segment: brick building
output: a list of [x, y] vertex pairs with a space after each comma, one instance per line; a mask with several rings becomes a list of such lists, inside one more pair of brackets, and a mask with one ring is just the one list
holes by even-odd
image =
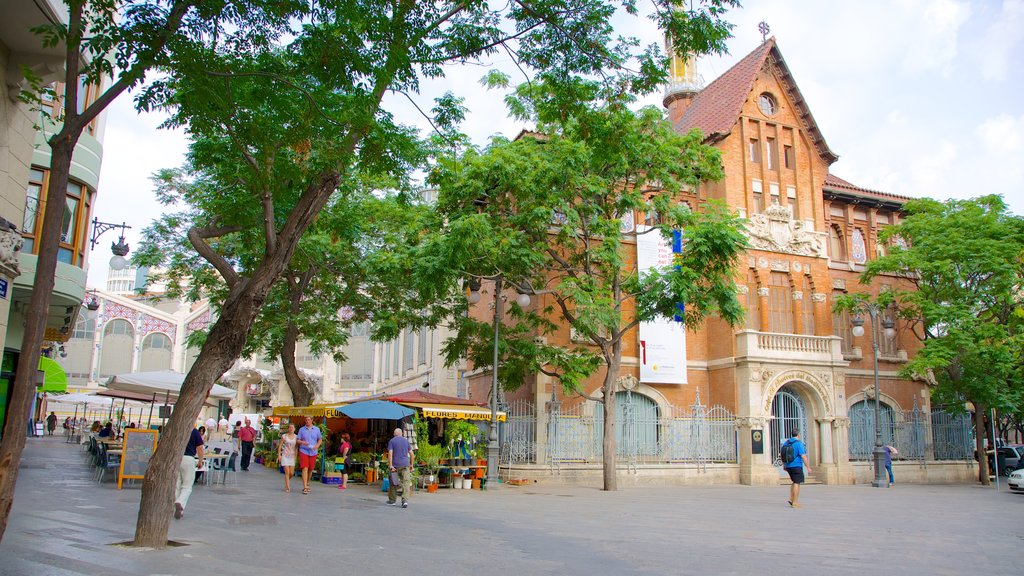
[[[889, 339], [866, 317], [864, 336], [854, 337], [851, 317], [831, 311], [835, 296], [844, 293], [876, 293], [902, 281], [897, 277], [880, 277], [867, 287], [857, 281], [866, 261], [884, 250], [877, 240], [880, 229], [898, 222], [904, 198], [859, 187], [829, 173], [838, 157], [827, 144], [776, 43], [771, 37], [705, 88], [692, 62], [674, 59], [664, 102], [669, 119], [680, 133], [700, 128], [706, 142], [720, 149], [726, 178], [702, 185], [679, 199], [698, 209], [705, 199], [721, 199], [745, 217], [751, 247], [736, 273], [738, 289], [747, 309], [747, 326], [735, 329], [714, 318], [685, 336], [685, 382], [650, 383], [642, 376], [638, 333], [626, 334], [618, 397], [618, 456], [621, 482], [777, 484], [779, 480], [778, 447], [788, 429], [799, 427], [808, 446], [815, 478], [826, 483], [846, 484], [871, 481], [870, 456], [875, 437], [872, 347], [872, 329], [879, 344], [880, 427], [886, 444], [895, 444], [912, 465], [899, 472], [910, 481], [967, 481], [976, 475], [968, 464], [968, 424], [931, 407], [927, 383], [897, 378], [897, 371], [919, 344], [907, 326], [896, 324], [896, 337]], [[565, 481], [594, 481], [600, 477], [601, 411], [593, 402], [563, 396], [557, 384], [540, 374], [508, 398], [509, 422], [501, 431], [503, 463], [524, 474], [551, 475]], [[489, 371], [469, 374], [471, 396], [487, 398], [491, 376]], [[554, 343], [583, 343], [566, 329], [552, 336]], [[472, 314], [487, 319], [487, 296]], [[600, 373], [588, 381], [588, 394], [600, 388]]]

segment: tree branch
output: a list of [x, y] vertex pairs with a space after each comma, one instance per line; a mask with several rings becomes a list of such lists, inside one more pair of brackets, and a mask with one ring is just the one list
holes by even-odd
[[204, 239], [218, 237], [230, 233], [241, 231], [243, 227], [233, 226], [231, 227], [191, 227], [188, 232], [188, 239], [199, 254], [205, 259], [221, 274], [229, 288], [233, 288], [238, 282], [240, 277], [228, 261], [211, 247]]

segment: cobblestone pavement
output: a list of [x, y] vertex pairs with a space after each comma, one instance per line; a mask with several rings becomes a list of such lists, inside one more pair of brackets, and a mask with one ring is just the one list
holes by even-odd
[[387, 506], [380, 490], [356, 485], [345, 491], [315, 483], [311, 495], [301, 495], [301, 482], [296, 481], [290, 494], [284, 493], [281, 474], [256, 466], [225, 486], [196, 486], [184, 518], [171, 523], [170, 539], [184, 545], [153, 552], [116, 545], [132, 539], [140, 495], [139, 484], [120, 490], [109, 479], [97, 486], [79, 448], [55, 438], [29, 438], [21, 468], [10, 525], [0, 548], [0, 575], [128, 575], [425, 574], [529, 575], [534, 574], [785, 574], [1020, 574], [1024, 539], [1024, 495], [977, 486], [912, 486], [877, 489], [866, 486], [805, 486], [800, 510], [787, 507], [788, 488], [731, 486], [634, 488], [608, 493], [592, 488], [537, 484], [484, 491], [450, 490], [415, 494], [408, 509]]

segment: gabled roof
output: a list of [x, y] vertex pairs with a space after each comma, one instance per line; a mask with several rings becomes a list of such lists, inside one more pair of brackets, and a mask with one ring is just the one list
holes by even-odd
[[912, 199], [909, 197], [868, 189], [860, 187], [829, 173], [824, 180], [822, 188], [826, 199], [836, 198], [855, 203], [882, 206], [897, 210], [907, 201]]
[[758, 74], [767, 58], [771, 58], [780, 70], [780, 82], [797, 109], [797, 113], [820, 155], [829, 165], [839, 158], [827, 145], [776, 44], [775, 38], [771, 37], [698, 93], [675, 126], [676, 131], [685, 132], [698, 127], [708, 141], [717, 141], [728, 135], [737, 124], [743, 104], [749, 96]]

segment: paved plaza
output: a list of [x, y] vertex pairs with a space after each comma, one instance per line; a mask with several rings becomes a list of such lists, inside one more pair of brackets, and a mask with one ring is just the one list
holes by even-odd
[[97, 486], [79, 448], [56, 438], [30, 438], [23, 459], [11, 521], [0, 550], [0, 575], [139, 575], [410, 574], [517, 574], [741, 574], [1020, 574], [1024, 538], [1024, 495], [977, 486], [898, 486], [890, 490], [864, 486], [806, 486], [801, 510], [787, 507], [788, 488], [731, 486], [632, 488], [609, 494], [594, 488], [537, 484], [480, 491], [442, 490], [434, 494], [416, 493], [408, 510], [386, 506], [382, 492], [360, 484], [345, 491], [316, 483], [310, 495], [302, 495], [296, 480], [291, 494], [284, 493], [281, 474], [259, 467], [236, 474], [237, 482], [221, 486], [196, 486], [184, 518], [171, 523], [170, 539], [184, 545], [156, 551], [117, 546], [133, 537], [140, 493], [139, 484], [119, 491], [111, 480]]

